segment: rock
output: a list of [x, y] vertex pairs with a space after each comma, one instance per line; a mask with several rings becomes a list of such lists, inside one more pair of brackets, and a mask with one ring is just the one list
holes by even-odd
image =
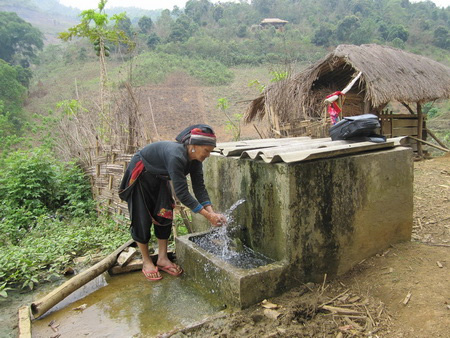
[[264, 311], [264, 315], [269, 318], [272, 319], [276, 320], [281, 314], [281, 313], [275, 310], [271, 309], [265, 309]]

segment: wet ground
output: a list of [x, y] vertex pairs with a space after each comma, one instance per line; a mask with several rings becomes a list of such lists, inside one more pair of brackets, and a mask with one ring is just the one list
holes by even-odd
[[141, 272], [134, 272], [107, 278], [102, 276], [91, 282], [90, 291], [94, 288], [100, 287], [99, 289], [86, 296], [67, 305], [61, 309], [51, 309], [48, 314], [32, 323], [33, 337], [43, 337], [47, 338], [58, 334], [62, 337], [145, 337], [154, 336], [193, 324], [220, 312], [223, 308], [219, 300], [202, 294], [188, 281], [182, 277], [175, 277], [165, 274], [163, 280], [155, 282], [146, 281]]

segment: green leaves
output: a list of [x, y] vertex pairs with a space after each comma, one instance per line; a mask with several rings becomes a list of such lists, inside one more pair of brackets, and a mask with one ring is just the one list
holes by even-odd
[[3, 108], [5, 112], [16, 113], [20, 111], [25, 98], [26, 89], [23, 85], [20, 80], [20, 74], [17, 68], [10, 65], [4, 61], [0, 59], [0, 100], [2, 100], [4, 104], [4, 108]]
[[100, 222], [92, 218], [87, 218], [81, 222], [63, 222], [57, 219], [46, 217], [40, 217], [31, 231], [23, 235], [19, 245], [0, 245], [0, 296], [7, 297], [7, 291], [14, 289], [32, 289], [39, 283], [58, 277], [66, 267], [73, 266], [73, 259], [78, 256], [84, 256], [102, 250], [107, 255], [130, 238], [127, 227], [118, 228], [116, 224], [105, 219]]
[[12, 153], [4, 159], [0, 173], [0, 217], [1, 221], [0, 228], [4, 230], [0, 236], [0, 242], [7, 243], [15, 243], [19, 241], [22, 235], [32, 228], [40, 217], [54, 217], [57, 213], [73, 217], [86, 217], [93, 213], [95, 205], [91, 197], [90, 185], [80, 168], [73, 163], [66, 164], [58, 161], [44, 149], [37, 148], [29, 151], [17, 151]]
[[87, 38], [95, 45], [99, 45], [101, 49], [103, 49], [102, 44], [108, 41], [115, 44], [122, 43], [133, 45], [133, 43], [119, 27], [120, 22], [126, 19], [125, 13], [115, 14], [111, 18], [104, 12], [104, 8], [107, 2], [106, 0], [101, 0], [98, 6], [98, 11], [91, 9], [83, 11], [80, 13], [81, 21], [78, 25], [70, 28], [65, 32], [59, 33], [58, 37], [64, 41], [69, 41], [76, 37], [82, 37]]

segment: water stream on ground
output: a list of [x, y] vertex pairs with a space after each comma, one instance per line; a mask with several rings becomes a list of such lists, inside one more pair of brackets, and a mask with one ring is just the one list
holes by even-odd
[[253, 250], [244, 244], [239, 235], [243, 227], [236, 223], [233, 213], [238, 207], [245, 202], [245, 199], [240, 199], [231, 206], [224, 214], [227, 219], [227, 225], [213, 229], [210, 233], [203, 235], [191, 237], [191, 240], [203, 249], [217, 256], [223, 260], [239, 268], [249, 269], [269, 264], [275, 261]]
[[[82, 336], [103, 337], [150, 337], [176, 329], [186, 327], [220, 312], [223, 308], [222, 304], [197, 290], [194, 284], [183, 277], [174, 277], [164, 273], [162, 281], [150, 282], [145, 279], [141, 272], [134, 272], [111, 277], [102, 275], [91, 282], [100, 288], [78, 300], [65, 299], [65, 304], [60, 304], [43, 317], [32, 322], [33, 337], [49, 337], [59, 334], [63, 337], [78, 337]], [[81, 307], [83, 310], [74, 310]]]

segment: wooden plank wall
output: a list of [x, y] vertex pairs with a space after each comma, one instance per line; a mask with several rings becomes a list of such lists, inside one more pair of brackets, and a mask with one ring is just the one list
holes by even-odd
[[[384, 111], [379, 115], [380, 119], [381, 129], [381, 134], [387, 137], [410, 136], [418, 137], [418, 116], [410, 114], [393, 114], [392, 111]], [[425, 140], [427, 139], [426, 126], [426, 121], [424, 118], [423, 123], [423, 132], [422, 139]], [[417, 151], [417, 142], [412, 140], [411, 139], [411, 144], [414, 151]]]

